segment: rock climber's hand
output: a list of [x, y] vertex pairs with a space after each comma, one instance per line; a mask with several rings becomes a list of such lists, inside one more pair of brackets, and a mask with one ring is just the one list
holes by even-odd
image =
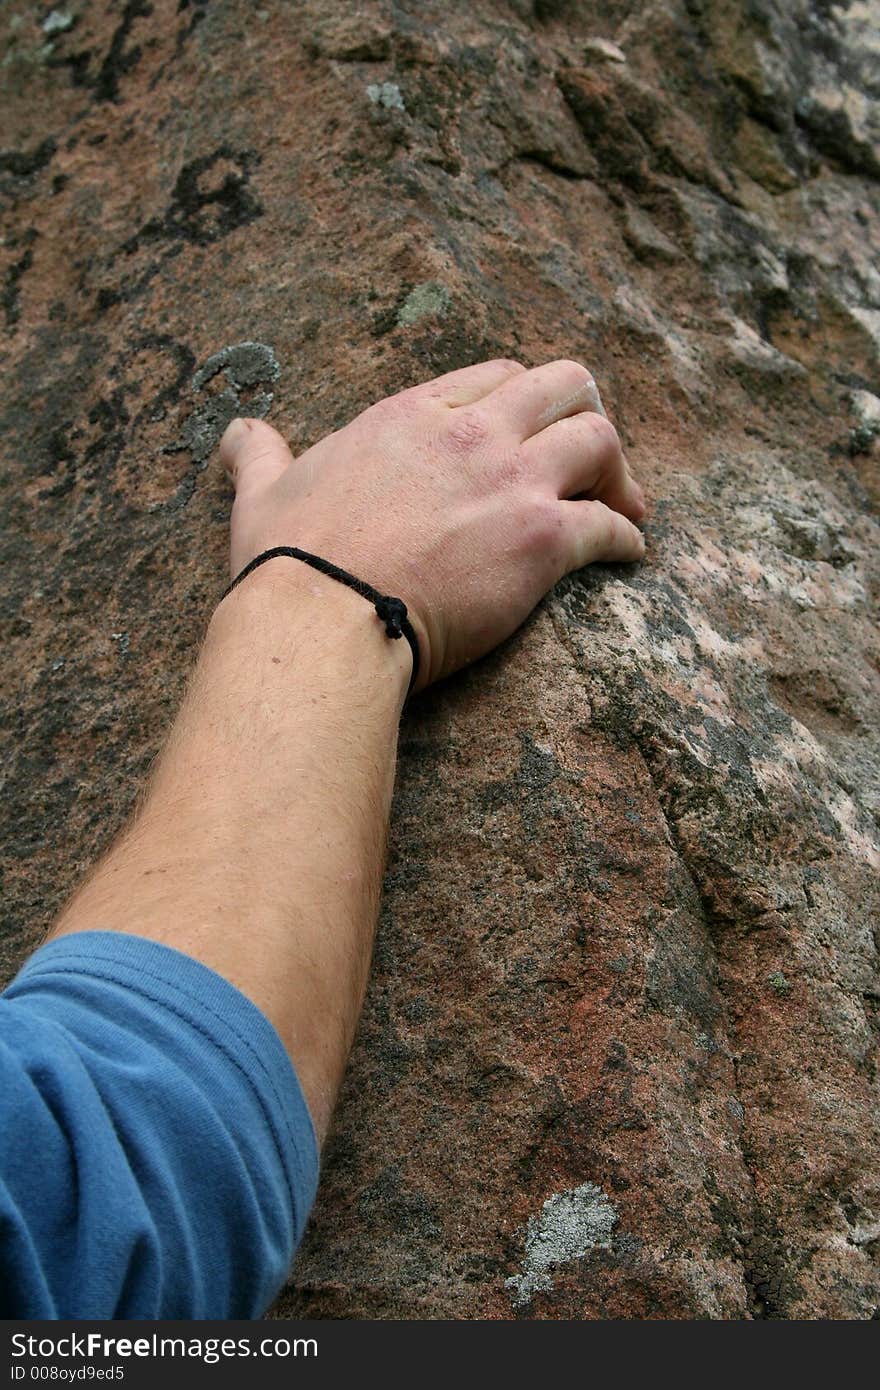
[[644, 539], [635, 524], [645, 515], [644, 493], [629, 473], [616, 431], [602, 412], [593, 377], [579, 362], [560, 360], [529, 370], [514, 361], [497, 360], [465, 368], [380, 401], [295, 460], [278, 432], [260, 420], [233, 420], [222, 439], [221, 457], [237, 489], [231, 523], [231, 571], [234, 576], [255, 555], [276, 545], [291, 545], [318, 554], [406, 603], [422, 649], [418, 690], [487, 653], [515, 630], [561, 575], [595, 561], [638, 561], [644, 554]]

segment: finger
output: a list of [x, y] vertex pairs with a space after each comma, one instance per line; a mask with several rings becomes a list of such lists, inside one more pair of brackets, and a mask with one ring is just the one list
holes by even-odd
[[508, 380], [525, 373], [526, 369], [521, 363], [508, 359], [494, 359], [445, 374], [418, 388], [451, 406], [467, 405], [482, 399]]
[[642, 520], [646, 510], [643, 491], [630, 474], [615, 428], [607, 418], [594, 412], [584, 412], [555, 422], [526, 442], [522, 452], [531, 463], [534, 473], [554, 485], [559, 499], [572, 498], [579, 494], [605, 502], [608, 506], [635, 521]]
[[597, 500], [559, 502], [563, 517], [562, 538], [566, 563], [565, 573], [595, 562], [634, 562], [643, 558], [645, 551], [644, 537], [635, 525], [620, 513]]
[[597, 411], [604, 414], [596, 385], [591, 373], [580, 363], [563, 359], [512, 376], [485, 398], [483, 404], [507, 431], [512, 430], [520, 441], [533, 437], [557, 421], [584, 411]]
[[220, 442], [220, 460], [235, 487], [236, 495], [262, 490], [270, 485], [289, 467], [293, 460], [290, 449], [280, 434], [271, 426], [261, 419], [237, 418], [229, 424]]

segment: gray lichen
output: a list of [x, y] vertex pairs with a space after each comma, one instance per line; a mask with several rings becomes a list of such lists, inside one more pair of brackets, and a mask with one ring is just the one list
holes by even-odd
[[53, 10], [42, 20], [41, 27], [44, 33], [49, 36], [66, 32], [75, 24], [75, 16], [70, 12], [59, 10]]
[[529, 1219], [526, 1233], [522, 1272], [504, 1281], [515, 1306], [527, 1305], [536, 1292], [553, 1288], [552, 1268], [579, 1259], [595, 1248], [610, 1248], [612, 1232], [618, 1220], [617, 1210], [600, 1187], [588, 1181], [575, 1189], [552, 1195], [544, 1203], [539, 1215]]
[[406, 108], [402, 94], [398, 85], [390, 82], [384, 82], [379, 84], [371, 84], [367, 86], [366, 91], [369, 100], [375, 105], [389, 109], [394, 109], [404, 112]]
[[239, 415], [246, 414], [253, 418], [265, 418], [274, 398], [271, 391], [258, 391], [243, 400], [242, 393], [264, 383], [276, 381], [282, 371], [272, 348], [260, 343], [247, 341], [226, 347], [211, 356], [193, 376], [192, 387], [194, 393], [202, 392], [220, 373], [224, 373], [228, 384], [220, 390], [215, 390], [184, 421], [177, 439], [165, 447], [167, 454], [188, 451], [197, 467], [202, 468], [230, 422]]
[[271, 347], [257, 342], [247, 341], [223, 348], [209, 358], [193, 377], [192, 387], [194, 392], [202, 390], [207, 383], [223, 370], [231, 386], [236, 391], [267, 381], [276, 381], [280, 375], [280, 366]]

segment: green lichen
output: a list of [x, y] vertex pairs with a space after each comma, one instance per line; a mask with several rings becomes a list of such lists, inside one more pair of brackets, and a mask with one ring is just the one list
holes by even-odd
[[853, 456], [869, 452], [874, 440], [880, 433], [880, 421], [867, 421], [851, 431], [849, 442], [849, 452]]
[[398, 326], [410, 326], [429, 316], [443, 316], [448, 310], [453, 299], [446, 287], [437, 282], [429, 281], [416, 286], [409, 294], [398, 312], [397, 320]]
[[784, 998], [788, 996], [792, 991], [792, 985], [781, 971], [773, 971], [767, 978], [767, 982], [777, 995]]

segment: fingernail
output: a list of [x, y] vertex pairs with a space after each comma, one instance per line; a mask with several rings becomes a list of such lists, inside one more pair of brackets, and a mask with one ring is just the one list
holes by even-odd
[[229, 444], [235, 442], [237, 438], [245, 432], [247, 428], [247, 423], [245, 419], [241, 417], [234, 417], [228, 424], [223, 434], [221, 442]]

